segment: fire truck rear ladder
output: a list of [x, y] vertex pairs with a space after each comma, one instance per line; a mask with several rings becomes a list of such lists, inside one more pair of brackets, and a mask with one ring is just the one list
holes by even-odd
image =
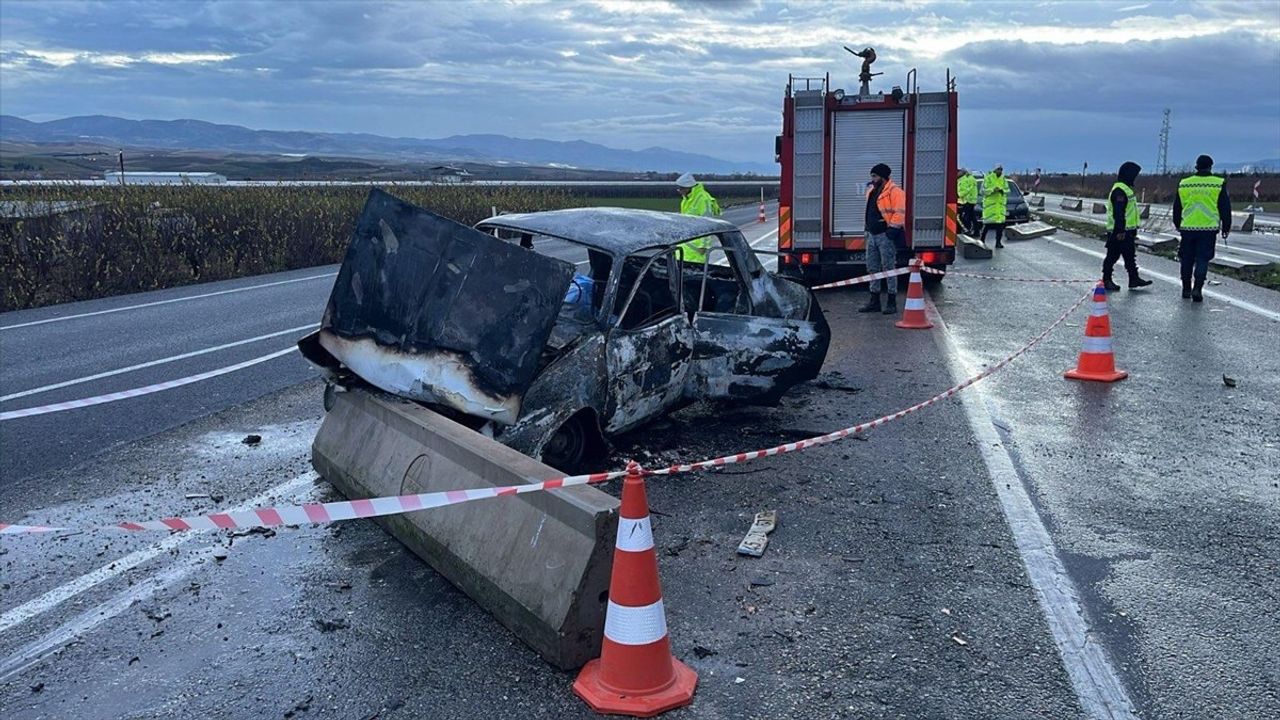
[[[822, 247], [824, 208], [823, 204], [824, 182], [824, 110], [826, 78], [817, 80], [805, 79], [805, 90], [795, 89], [794, 96], [793, 160], [793, 205], [792, 209], [793, 231], [793, 247], [797, 250], [816, 250]], [[811, 89], [810, 83], [821, 83], [820, 89]]]
[[943, 248], [946, 205], [949, 116], [949, 98], [947, 92], [919, 93], [916, 106], [914, 169], [914, 196], [912, 242], [914, 248]]

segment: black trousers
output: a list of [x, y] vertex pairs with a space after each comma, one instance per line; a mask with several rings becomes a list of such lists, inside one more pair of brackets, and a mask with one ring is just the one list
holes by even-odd
[[1125, 268], [1131, 282], [1138, 278], [1138, 269], [1136, 259], [1136, 232], [1125, 234], [1118, 238], [1109, 238], [1106, 244], [1107, 252], [1102, 268], [1104, 280], [1110, 280], [1117, 260], [1123, 257]]
[[1199, 230], [1193, 231], [1182, 231], [1179, 252], [1181, 279], [1185, 282], [1190, 281], [1194, 275], [1196, 281], [1203, 283], [1207, 275], [1209, 262], [1215, 255], [1218, 231], [1214, 230], [1203, 231]]
[[959, 218], [961, 226], [965, 232], [971, 234], [975, 226], [975, 204], [971, 203], [964, 203], [959, 205]]
[[981, 240], [984, 244], [989, 231], [994, 229], [997, 243], [1001, 243], [1005, 224], [1003, 223], [986, 223], [983, 228]]

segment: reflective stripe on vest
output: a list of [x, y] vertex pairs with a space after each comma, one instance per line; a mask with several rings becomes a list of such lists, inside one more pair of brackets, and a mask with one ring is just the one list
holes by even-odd
[[1222, 219], [1218, 211], [1218, 202], [1224, 183], [1224, 178], [1217, 176], [1203, 176], [1198, 175], [1185, 178], [1179, 183], [1178, 192], [1182, 207], [1181, 230], [1220, 230]]
[[1133, 188], [1121, 182], [1115, 182], [1108, 194], [1106, 204], [1106, 230], [1114, 230], [1114, 210], [1111, 197], [1116, 189], [1122, 190], [1127, 198], [1124, 230], [1135, 229], [1140, 225], [1140, 216]]
[[[877, 199], [877, 206], [887, 226], [902, 229], [905, 225], [906, 196], [904, 191], [890, 180], [886, 180]], [[874, 190], [874, 186], [869, 186], [866, 192], [868, 199]]]

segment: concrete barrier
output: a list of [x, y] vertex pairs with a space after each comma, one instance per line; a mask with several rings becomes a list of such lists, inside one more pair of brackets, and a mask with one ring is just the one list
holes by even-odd
[[1060, 208], [1064, 210], [1079, 211], [1083, 210], [1083, 200], [1079, 198], [1064, 197], [1061, 201]]
[[1151, 212], [1151, 204], [1145, 204], [1140, 206], [1140, 210], [1139, 215], [1140, 219], [1149, 219]]
[[1220, 252], [1210, 259], [1210, 264], [1214, 266], [1233, 269], [1238, 271], [1247, 272], [1256, 272], [1269, 268], [1271, 263], [1264, 262], [1247, 259], [1226, 254]]
[[969, 259], [988, 259], [993, 257], [993, 251], [978, 239], [967, 235], [961, 235], [960, 238], [962, 242], [962, 257]]
[[1051, 235], [1057, 232], [1057, 228], [1044, 222], [1035, 221], [1033, 222], [1016, 224], [1008, 226], [1005, 232], [1007, 237], [1014, 240], [1024, 240]]
[[1232, 212], [1232, 230], [1236, 232], [1249, 233], [1253, 232], [1254, 228], [1255, 217], [1253, 213], [1237, 212]]
[[1045, 200], [1044, 196], [1034, 196], [1027, 199], [1028, 207], [1037, 208], [1041, 208], [1041, 209], [1045, 207]]
[[1168, 237], [1141, 232], [1139, 232], [1135, 241], [1138, 246], [1151, 251], [1171, 250], [1177, 248], [1179, 241], [1175, 238]]
[[[378, 523], [468, 595], [550, 663], [564, 669], [578, 668], [600, 653], [619, 503], [615, 498], [592, 487], [583, 486], [518, 495], [381, 518]], [[421, 406], [388, 395], [355, 389], [336, 393], [313, 444], [312, 463], [317, 471], [351, 499], [536, 482], [561, 473]], [[420, 621], [432, 622], [427, 607]]]
[[1092, 202], [1092, 214], [1105, 214], [1107, 208], [1106, 203], [1102, 202]]

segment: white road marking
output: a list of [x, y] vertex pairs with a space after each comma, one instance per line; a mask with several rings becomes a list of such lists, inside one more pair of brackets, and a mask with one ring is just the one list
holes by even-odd
[[276, 281], [231, 289], [138, 304], [85, 313], [56, 317], [4, 326], [0, 326], [0, 331], [22, 328], [63, 321], [96, 316], [186, 301], [229, 294], [264, 288], [314, 280], [334, 277], [337, 272], [334, 272], [293, 279]]
[[[0, 633], [52, 609], [62, 603], [94, 587], [177, 547], [198, 538], [208, 536], [197, 532], [184, 532], [172, 535], [148, 547], [138, 550], [37, 597], [0, 615]], [[308, 472], [273, 487], [237, 506], [228, 512], [240, 512], [270, 504], [303, 486], [314, 481], [318, 476], [313, 472]]]
[[1263, 256], [1276, 260], [1280, 260], [1280, 255], [1274, 254], [1237, 245], [1230, 245], [1223, 242], [1223, 248], [1231, 252], [1245, 252]]
[[309, 324], [228, 343], [146, 362], [126, 367], [35, 388], [3, 396], [0, 396], [0, 402], [36, 394], [151, 367], [227, 349], [313, 328], [318, 327], [318, 323]]
[[[1205, 288], [1203, 294], [1220, 300], [1273, 321], [1280, 322], [1280, 312], [1276, 312], [1246, 301], [1237, 299], [1219, 291]], [[1105, 254], [1088, 248], [1081, 247], [1073, 243], [1060, 239], [1050, 238], [1051, 242], [1098, 258], [1105, 258]], [[1180, 287], [1182, 279], [1148, 269], [1143, 269], [1143, 274]]]
[[151, 394], [191, 384], [233, 372], [277, 358], [296, 351], [298, 347], [294, 346], [238, 363], [195, 375], [145, 386], [102, 395], [12, 411], [0, 412], [0, 421], [17, 419], [104, 404]]
[[[1079, 598], [1079, 592], [1059, 556], [1052, 539], [1027, 492], [1023, 481], [995, 427], [984, 388], [979, 385], [958, 396], [966, 415], [1031, 583], [1076, 694], [1087, 717], [1102, 720], [1136, 720], [1137, 715], [1126, 688], [1111, 664], [1103, 647], [1091, 636], [1089, 623]], [[948, 329], [930, 299], [927, 306], [930, 318], [940, 330], [935, 336], [952, 376], [958, 382], [974, 373], [975, 364], [966, 360], [966, 355]]]

